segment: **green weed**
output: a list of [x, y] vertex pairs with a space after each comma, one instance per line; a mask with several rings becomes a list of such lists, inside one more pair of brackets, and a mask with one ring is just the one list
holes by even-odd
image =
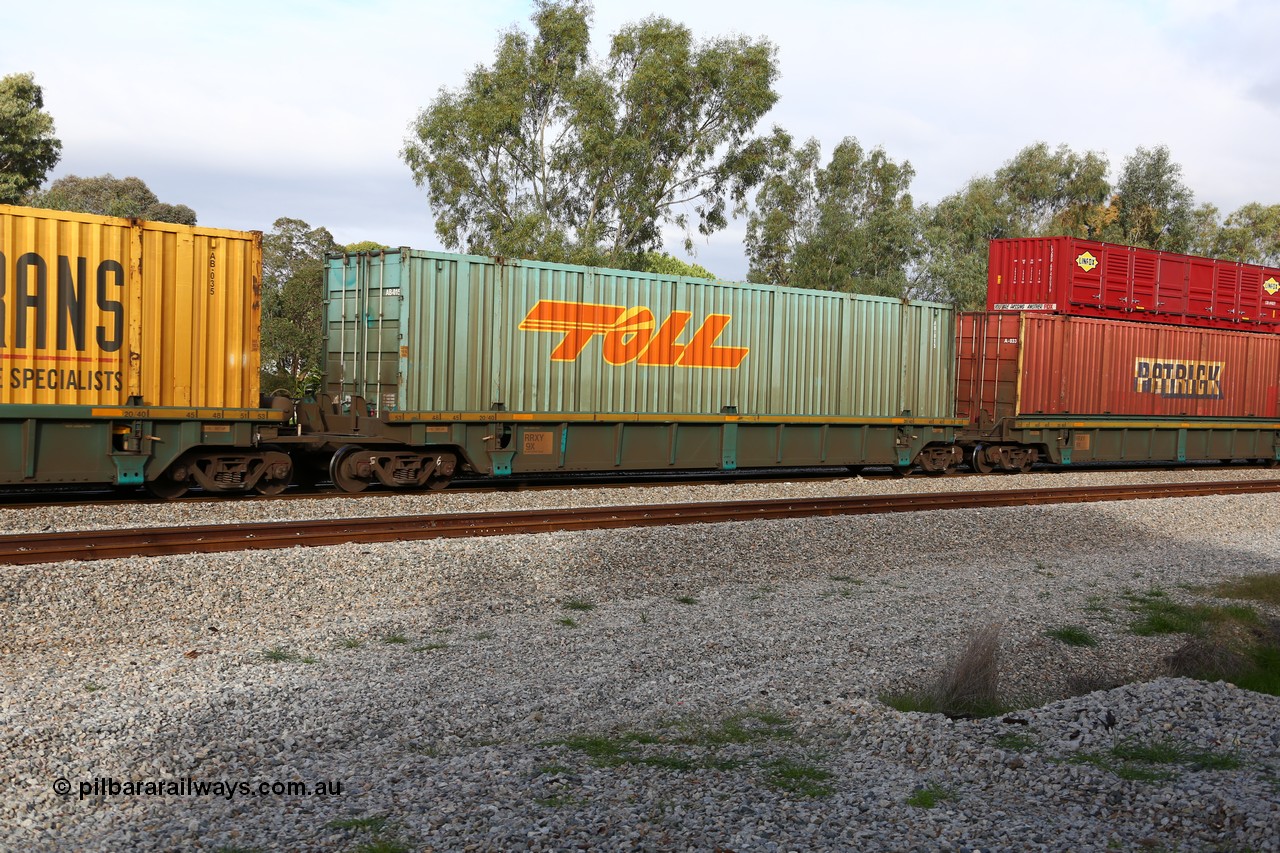
[[956, 794], [953, 790], [930, 783], [913, 792], [905, 801], [907, 805], [918, 808], [932, 809], [944, 801], [955, 799]]
[[1071, 646], [1082, 647], [1091, 647], [1097, 645], [1097, 641], [1085, 628], [1075, 625], [1069, 625], [1046, 631], [1045, 635]]
[[831, 795], [833, 789], [825, 784], [831, 777], [830, 772], [813, 765], [785, 758], [767, 762], [764, 767], [766, 781], [774, 788], [807, 797], [823, 797]]
[[363, 818], [355, 818], [337, 819], [326, 823], [326, 828], [337, 829], [366, 831], [374, 833], [381, 832], [386, 826], [388, 820], [384, 817], [367, 817]]

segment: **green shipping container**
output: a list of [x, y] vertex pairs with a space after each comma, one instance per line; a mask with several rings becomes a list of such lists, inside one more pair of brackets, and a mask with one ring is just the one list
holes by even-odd
[[667, 276], [647, 273], [399, 249], [394, 251], [331, 256], [327, 266], [327, 390], [338, 401], [362, 396], [379, 414], [399, 412], [570, 414], [704, 416], [711, 415], [834, 418], [950, 418], [954, 409], [954, 315], [950, 307], [934, 303]]

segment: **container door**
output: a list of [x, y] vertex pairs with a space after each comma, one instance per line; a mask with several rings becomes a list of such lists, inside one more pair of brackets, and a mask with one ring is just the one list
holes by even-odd
[[1132, 259], [1132, 274], [1128, 293], [1121, 298], [1121, 304], [1126, 312], [1143, 313], [1155, 310], [1156, 302], [1158, 255], [1134, 252], [1130, 254]]
[[374, 412], [398, 409], [400, 329], [402, 290], [400, 253], [361, 253], [330, 261], [327, 298], [328, 383], [326, 389], [336, 402], [348, 405], [353, 397], [363, 397]]
[[1151, 310], [1163, 314], [1178, 315], [1178, 321], [1162, 317], [1162, 322], [1181, 322], [1181, 317], [1187, 313], [1188, 309], [1189, 276], [1190, 266], [1188, 258], [1174, 257], [1163, 254], [1159, 257], [1154, 302]]
[[1239, 268], [1233, 265], [1217, 264], [1215, 268], [1214, 296], [1211, 314], [1219, 322], [1213, 325], [1229, 328], [1237, 316], [1238, 312]]
[[1253, 327], [1258, 324], [1262, 310], [1261, 299], [1263, 278], [1261, 269], [1254, 267], [1242, 267], [1236, 305], [1237, 313], [1236, 317], [1242, 325]]
[[991, 429], [1000, 419], [1015, 415], [1018, 396], [1018, 372], [1021, 314], [975, 313], [965, 312], [959, 315], [957, 326], [957, 412], [957, 417], [967, 418], [972, 425], [982, 429]]
[[1112, 316], [1121, 316], [1129, 307], [1131, 287], [1133, 253], [1125, 247], [1109, 246], [1104, 250], [1100, 265], [1101, 271], [1100, 306], [1106, 309], [1105, 314]]
[[1214, 316], [1214, 293], [1216, 276], [1215, 272], [1216, 266], [1214, 262], [1204, 258], [1188, 258], [1187, 270], [1186, 313], [1189, 317], [1201, 318], [1210, 318]]

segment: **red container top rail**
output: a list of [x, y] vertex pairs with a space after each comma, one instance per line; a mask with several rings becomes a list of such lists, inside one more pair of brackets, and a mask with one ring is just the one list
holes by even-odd
[[1049, 313], [1229, 330], [1280, 333], [1280, 269], [1066, 237], [1000, 239], [990, 243], [987, 308], [991, 311]]

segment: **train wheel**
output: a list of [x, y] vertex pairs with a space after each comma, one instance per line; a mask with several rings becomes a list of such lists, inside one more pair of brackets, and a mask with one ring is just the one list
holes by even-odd
[[254, 489], [258, 494], [266, 496], [272, 496], [280, 494], [287, 488], [290, 483], [288, 479], [278, 480], [269, 480], [262, 478], [255, 484]]
[[153, 496], [167, 501], [181, 497], [187, 493], [190, 487], [188, 480], [177, 480], [171, 477], [170, 471], [165, 471], [156, 479], [145, 483], [145, 488]]
[[369, 486], [368, 473], [361, 477], [360, 462], [354, 457], [366, 450], [354, 445], [343, 446], [332, 458], [329, 467], [331, 480], [340, 490], [351, 493], [359, 493]]
[[263, 455], [262, 466], [258, 470], [258, 477], [253, 486], [254, 490], [261, 495], [277, 495], [281, 493], [292, 483], [294, 470], [293, 460], [285, 453], [278, 451], [268, 451]]
[[973, 450], [971, 464], [974, 471], [980, 474], [992, 474], [996, 467], [986, 458], [985, 447], [978, 445]]
[[443, 490], [449, 485], [451, 478], [447, 476], [433, 476], [428, 482], [427, 487], [431, 490]]

